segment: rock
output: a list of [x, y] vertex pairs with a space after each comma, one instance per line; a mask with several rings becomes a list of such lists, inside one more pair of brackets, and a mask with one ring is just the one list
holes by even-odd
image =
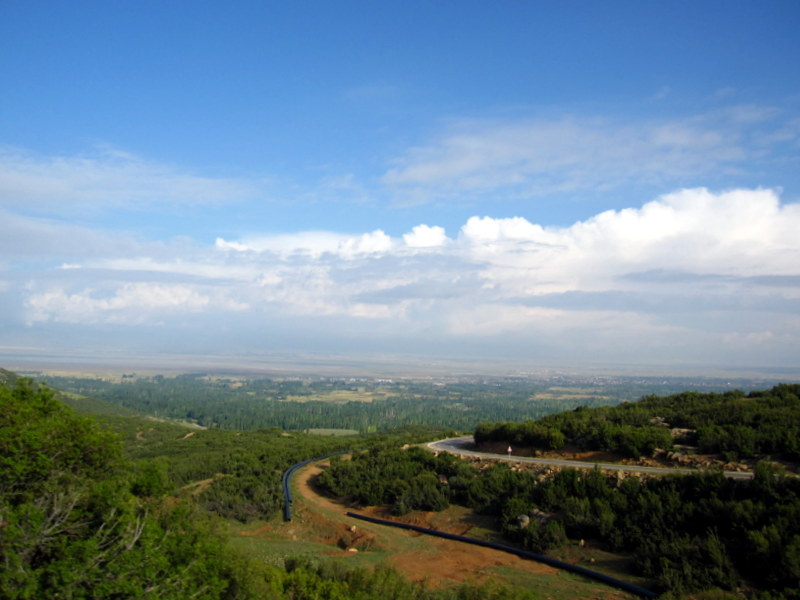
[[535, 518], [539, 524], [543, 524], [547, 522], [553, 518], [553, 515], [544, 512], [534, 507], [529, 514], [531, 518]]

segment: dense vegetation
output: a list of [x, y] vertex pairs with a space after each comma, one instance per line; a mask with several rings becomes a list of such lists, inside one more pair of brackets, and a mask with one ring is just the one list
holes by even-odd
[[321, 456], [343, 450], [400, 445], [437, 439], [454, 434], [453, 430], [422, 426], [412, 426], [374, 434], [341, 436], [325, 436], [283, 431], [276, 427], [245, 431], [199, 428], [162, 419], [149, 418], [114, 403], [83, 395], [57, 393], [57, 397], [83, 414], [89, 414], [101, 419], [104, 425], [118, 434], [134, 470], [145, 472], [160, 492], [194, 496], [201, 507], [219, 516], [244, 522], [272, 518], [282, 507], [281, 475], [289, 466], [312, 457]]
[[192, 375], [142, 377], [132, 374], [116, 381], [96, 378], [60, 377], [40, 377], [48, 384], [59, 389], [104, 400], [149, 415], [190, 421], [205, 427], [239, 430], [249, 430], [276, 427], [293, 431], [321, 428], [351, 429], [362, 433], [388, 430], [410, 425], [424, 425], [468, 431], [481, 421], [533, 419], [581, 406], [614, 405], [655, 391], [670, 393], [701, 385], [713, 389], [729, 389], [726, 381], [703, 381], [636, 379], [554, 379], [545, 381], [518, 377], [437, 381], [409, 380], [310, 378], [276, 379], [249, 377], [215, 377]]
[[740, 391], [723, 394], [703, 394], [687, 392], [665, 398], [647, 397], [638, 404], [652, 413], [658, 413], [675, 427], [692, 429], [694, 433], [689, 436], [688, 441], [697, 445], [702, 452], [719, 452], [734, 457], [752, 457], [767, 455], [795, 460], [800, 459], [800, 384], [782, 384], [765, 391], [753, 391], [746, 395]]
[[345, 461], [335, 457], [331, 461], [331, 467], [319, 475], [317, 483], [335, 496], [351, 496], [354, 501], [362, 505], [373, 505], [390, 504], [393, 514], [402, 515], [414, 510], [441, 510], [447, 507], [450, 501], [448, 490], [440, 484], [439, 477], [456, 477], [462, 472], [473, 474], [474, 470], [468, 464], [449, 454], [445, 454], [435, 457], [432, 453], [417, 447], [406, 451], [396, 450], [381, 451], [377, 449], [353, 456], [352, 460]]
[[646, 479], [628, 478], [620, 482], [595, 470], [586, 473], [568, 468], [545, 480], [530, 472], [512, 471], [504, 462], [482, 471], [447, 454], [436, 457], [420, 448], [407, 451], [373, 451], [354, 456], [351, 461], [338, 460], [318, 478], [321, 485], [335, 495], [350, 495], [354, 501], [366, 505], [389, 504], [396, 515], [415, 510], [441, 510], [452, 502], [470, 507], [481, 513], [496, 515], [506, 537], [527, 549], [542, 553], [565, 544], [569, 539], [591, 538], [611, 550], [630, 553], [640, 574], [651, 579], [661, 590], [682, 593], [715, 588], [734, 590], [747, 584], [763, 591], [759, 598], [800, 597], [800, 479], [779, 475], [766, 463], [760, 464], [753, 480], [733, 480], [716, 473]]
[[242, 432], [215, 430], [194, 430], [188, 438], [184, 429], [179, 436], [169, 435], [162, 439], [152, 436], [143, 440], [132, 439], [127, 443], [128, 453], [137, 463], [143, 459], [155, 459], [149, 463], [162, 466], [176, 488], [204, 481], [211, 483], [196, 499], [204, 508], [224, 517], [246, 522], [258, 519], [270, 519], [279, 512], [283, 504], [281, 473], [290, 466], [303, 460], [353, 448], [380, 447], [418, 441], [426, 441], [445, 435], [448, 431], [425, 428], [417, 428], [370, 436], [329, 437], [304, 434], [288, 434], [276, 429]]
[[669, 449], [673, 444], [670, 428], [687, 429], [682, 434], [681, 441], [698, 447], [702, 453], [723, 453], [726, 459], [749, 458], [767, 455], [794, 460], [800, 459], [800, 384], [780, 384], [767, 391], [712, 393], [686, 392], [665, 397], [649, 396], [638, 402], [590, 409], [585, 407], [523, 423], [480, 423], [475, 430], [475, 439], [478, 444], [497, 441], [544, 449], [558, 449], [570, 445], [589, 450], [608, 450], [634, 457], [651, 454], [656, 448]]
[[[191, 428], [161, 419], [145, 419], [120, 403], [82, 396], [63, 396], [0, 369], [0, 597], [9, 598], [324, 598], [535, 598], [537, 593], [470, 587], [435, 591], [408, 582], [392, 570], [353, 570], [325, 561], [292, 560], [273, 566], [253, 563], [227, 548], [220, 528], [221, 518], [247, 521], [275, 516], [281, 504], [280, 473], [292, 463], [341, 449], [356, 449], [353, 460], [336, 459], [319, 482], [335, 495], [348, 495], [363, 505], [388, 504], [397, 516], [413, 510], [441, 510], [453, 502], [496, 517], [506, 538], [534, 552], [553, 550], [573, 539], [586, 538], [608, 549], [631, 554], [639, 572], [660, 589], [679, 594], [715, 588], [752, 590], [758, 599], [800, 597], [800, 480], [777, 473], [762, 462], [753, 481], [733, 481], [716, 474], [643, 480], [608, 478], [597, 471], [583, 473], [567, 469], [547, 479], [500, 464], [481, 471], [465, 461], [413, 447], [398, 451], [401, 445], [447, 436], [451, 430], [416, 427], [374, 435], [326, 438], [264, 426], [245, 431]], [[765, 392], [685, 393], [612, 407], [583, 408], [521, 424], [481, 425], [478, 429], [515, 443], [533, 440], [544, 449], [570, 443], [590, 447], [597, 443], [634, 455], [647, 452], [671, 426], [688, 429], [682, 441], [731, 456], [797, 456], [800, 386], [781, 386]], [[470, 393], [468, 384], [406, 386], [397, 411], [434, 397], [456, 417], [479, 414], [479, 398], [498, 414], [516, 404], [531, 404], [529, 384], [514, 382], [505, 387], [487, 383]], [[153, 386], [151, 406], [170, 404], [156, 393], [171, 392], [175, 405], [188, 405], [188, 390], [207, 388], [205, 405], [212, 407], [213, 389], [229, 386], [231, 395], [216, 396], [224, 405], [218, 414], [230, 416], [239, 390], [254, 391], [248, 382], [189, 378], [143, 380]], [[315, 398], [327, 391], [364, 393], [348, 382], [294, 382]], [[59, 398], [102, 418], [104, 427], [66, 408]], [[276, 399], [269, 402], [313, 408], [315, 402]], [[353, 404], [376, 407], [392, 397], [387, 391], [385, 398]], [[110, 385], [107, 390], [138, 389], [129, 382]], [[504, 409], [502, 394], [519, 387]], [[261, 380], [255, 385], [279, 387], [285, 383]], [[347, 402], [319, 404], [346, 406]]]
[[194, 594], [199, 598], [218, 598], [235, 583], [237, 564], [223, 555], [208, 521], [199, 517], [189, 503], [173, 503], [162, 497], [151, 496], [152, 487], [146, 473], [134, 474], [122, 458], [121, 449], [115, 438], [85, 418], [78, 417], [57, 401], [47, 389], [36, 389], [25, 380], [12, 389], [0, 386], [0, 583], [0, 596], [7, 598], [84, 598], [135, 597], [184, 598]]
[[[207, 437], [204, 450], [176, 453], [189, 459], [177, 458], [174, 463], [144, 458], [144, 454], [157, 452], [158, 447], [170, 454], [176, 432], [187, 430], [153, 422], [156, 435], [149, 440], [133, 439], [147, 449], [133, 462], [125, 458], [120, 438], [60, 403], [52, 391], [24, 379], [10, 386], [4, 384], [15, 379], [0, 369], [0, 597], [10, 600], [52, 598], [83, 599], [125, 598], [264, 600], [331, 600], [389, 598], [400, 600], [534, 600], [538, 594], [498, 588], [465, 586], [447, 590], [433, 590], [408, 581], [391, 569], [350, 569], [331, 562], [291, 559], [281, 566], [270, 566], [240, 557], [227, 546], [218, 522], [188, 496], [176, 496], [166, 491], [176, 489], [169, 472], [188, 477], [187, 464], [208, 460], [207, 469], [234, 464], [248, 454], [245, 444], [228, 452], [218, 447], [219, 439]], [[106, 414], [120, 428], [143, 423], [140, 419], [112, 412]], [[287, 446], [270, 465], [293, 460]], [[262, 451], [280, 439], [266, 431]], [[376, 444], [397, 442], [385, 437]]]

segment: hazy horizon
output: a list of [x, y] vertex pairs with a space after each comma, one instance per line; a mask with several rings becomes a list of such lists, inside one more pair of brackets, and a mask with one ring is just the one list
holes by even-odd
[[488, 378], [525, 378], [533, 380], [580, 379], [652, 378], [701, 380], [762, 380], [767, 384], [800, 382], [800, 367], [732, 367], [724, 365], [698, 365], [684, 364], [660, 365], [620, 364], [616, 363], [583, 365], [552, 364], [517, 361], [423, 357], [411, 355], [374, 355], [276, 354], [258, 356], [182, 355], [124, 355], [99, 358], [95, 355], [0, 353], [0, 368], [26, 373], [66, 374], [94, 376], [133, 374], [146, 376], [155, 375], [205, 374], [223, 376], [262, 377], [317, 377], [348, 378], [352, 377], [409, 379]]

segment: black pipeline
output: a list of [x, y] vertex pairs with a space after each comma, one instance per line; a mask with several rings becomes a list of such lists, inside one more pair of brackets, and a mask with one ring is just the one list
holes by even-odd
[[509, 546], [494, 543], [483, 540], [456, 535], [436, 530], [398, 522], [379, 519], [350, 512], [345, 515], [358, 519], [378, 524], [401, 528], [448, 539], [498, 550], [514, 554], [523, 558], [540, 562], [550, 566], [582, 575], [646, 598], [655, 598], [659, 595], [646, 589], [582, 567]]
[[311, 463], [328, 459], [334, 456], [353, 453], [349, 450], [333, 453], [328, 455], [307, 460], [291, 466], [283, 473], [282, 484], [285, 502], [284, 503], [284, 520], [288, 522], [292, 520], [291, 511], [292, 497], [290, 487], [290, 479], [295, 472], [301, 468]]

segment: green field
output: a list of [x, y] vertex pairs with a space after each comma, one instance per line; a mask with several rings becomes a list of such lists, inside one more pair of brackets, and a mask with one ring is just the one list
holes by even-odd
[[313, 435], [328, 436], [341, 436], [341, 437], [358, 435], [360, 433], [356, 430], [348, 429], [319, 428], [318, 428], [307, 429], [306, 432]]

